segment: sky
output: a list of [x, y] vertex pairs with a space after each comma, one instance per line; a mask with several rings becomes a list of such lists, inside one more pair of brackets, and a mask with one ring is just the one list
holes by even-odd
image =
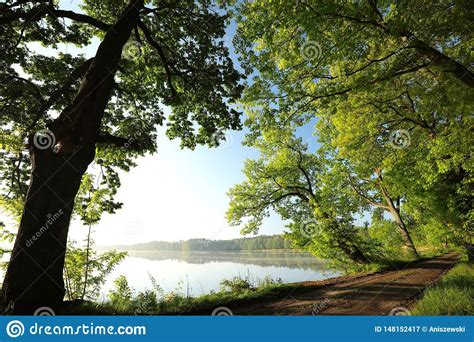
[[[229, 239], [241, 237], [239, 227], [230, 227], [224, 219], [229, 200], [226, 194], [231, 187], [245, 179], [241, 171], [245, 158], [256, 158], [259, 152], [241, 144], [245, 131], [228, 131], [225, 140], [219, 148], [198, 147], [193, 151], [179, 148], [179, 140], [170, 141], [165, 135], [165, 127], [158, 127], [158, 153], [140, 158], [136, 160], [137, 166], [127, 173], [120, 172], [122, 185], [115, 199], [125, 204], [114, 214], [104, 214], [100, 222], [92, 227], [93, 231], [92, 236], [98, 246], [126, 244], [159, 240], [164, 241], [186, 240], [192, 238]], [[263, 224], [258, 234], [270, 235], [284, 232], [284, 223], [275, 215], [271, 215]], [[93, 57], [99, 41], [93, 41], [91, 45], [85, 49], [79, 49], [71, 45], [60, 45], [60, 51], [73, 54], [82, 53], [89, 57]], [[72, 220], [70, 230], [70, 239], [80, 242], [86, 237], [88, 227], [83, 226], [79, 220]], [[235, 24], [228, 27], [225, 39], [235, 63], [239, 63], [230, 43], [235, 32]], [[61, 0], [60, 9], [80, 11], [75, 0]], [[30, 47], [41, 54], [48, 55], [57, 53], [38, 44], [31, 44]], [[317, 142], [311, 135], [312, 127], [304, 127], [299, 134], [310, 139], [310, 147]]]

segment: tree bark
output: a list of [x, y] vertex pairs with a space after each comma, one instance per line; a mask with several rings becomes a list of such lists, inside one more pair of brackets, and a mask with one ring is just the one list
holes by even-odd
[[64, 262], [69, 224], [75, 200], [83, 175], [94, 158], [96, 140], [99, 132], [103, 114], [110, 97], [115, 75], [123, 48], [139, 19], [139, 12], [143, 5], [143, 0], [131, 0], [117, 21], [106, 34], [71, 106], [63, 111], [59, 117], [50, 128], [54, 134], [56, 142], [55, 149], [39, 149], [30, 138], [30, 148], [32, 163], [32, 175], [19, 228], [3, 284], [1, 299], [1, 305], [4, 312], [19, 314], [31, 314], [40, 306], [48, 306], [54, 310], [60, 308], [65, 293], [63, 275]]
[[382, 206], [385, 210], [389, 211], [399, 230], [405, 245], [413, 256], [416, 258], [420, 257], [411, 238], [410, 234], [400, 214], [400, 197], [397, 198], [397, 205], [396, 207], [392, 198], [384, 186], [382, 182], [383, 182], [382, 170], [376, 167], [375, 172], [379, 178], [378, 185], [380, 188], [382, 196], [387, 205], [386, 206]]
[[387, 192], [381, 184], [382, 194], [386, 202], [388, 207], [388, 211], [389, 211], [399, 230], [405, 245], [414, 257], [419, 258], [419, 254], [416, 249], [412, 239], [406, 226], [400, 214], [399, 208], [395, 207], [392, 199], [387, 193]]
[[337, 220], [331, 218], [330, 214], [323, 212], [321, 215], [325, 220], [330, 221], [330, 226], [331, 236], [335, 244], [348, 258], [356, 263], [361, 264], [368, 264], [370, 261], [365, 255], [363, 251], [346, 235], [340, 224]]
[[359, 264], [367, 264], [370, 262], [369, 261], [363, 252], [354, 244], [349, 244], [346, 242], [342, 240], [337, 240], [337, 244], [340, 249], [353, 261]]
[[400, 215], [399, 210], [396, 208], [392, 208], [391, 207], [390, 212], [400, 232], [405, 245], [409, 250], [416, 258], [420, 257], [413, 242], [406, 226]]
[[439, 51], [425, 43], [419, 40], [415, 40], [415, 46], [417, 50], [421, 56], [429, 58], [432, 64], [441, 68], [446, 72], [450, 73], [456, 78], [472, 89], [474, 86], [474, 73], [466, 67], [457, 61], [451, 58]]

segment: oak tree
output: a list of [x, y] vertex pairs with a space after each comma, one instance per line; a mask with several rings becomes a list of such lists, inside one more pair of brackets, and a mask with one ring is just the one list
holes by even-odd
[[[13, 213], [21, 212], [21, 220], [3, 285], [2, 298], [3, 309], [19, 313], [30, 312], [40, 306], [57, 307], [64, 298], [63, 270], [69, 224], [73, 208], [86, 208], [90, 193], [96, 193], [96, 214], [106, 211], [112, 212], [121, 206], [113, 199], [120, 182], [117, 170], [128, 170], [136, 157], [156, 151], [156, 126], [167, 124], [167, 137], [181, 139], [182, 147], [194, 148], [198, 143], [213, 146], [223, 137], [223, 130], [240, 128], [239, 113], [229, 107], [229, 103], [239, 97], [241, 90], [239, 83], [240, 75], [235, 69], [223, 40], [228, 14], [223, 2], [182, 0], [178, 1], [156, 0], [84, 0], [77, 11], [65, 10], [54, 0], [16, 1], [8, 0], [0, 5], [0, 61], [1, 161], [3, 205]], [[83, 178], [94, 176], [90, 168], [93, 164], [102, 171], [101, 184], [88, 181], [79, 192]], [[91, 58], [65, 52], [65, 47], [73, 45], [84, 53], [96, 49]], [[39, 46], [43, 46], [54, 53], [43, 54]], [[165, 116], [164, 106], [170, 107], [170, 114]], [[25, 136], [28, 141], [26, 150], [24, 144]]]

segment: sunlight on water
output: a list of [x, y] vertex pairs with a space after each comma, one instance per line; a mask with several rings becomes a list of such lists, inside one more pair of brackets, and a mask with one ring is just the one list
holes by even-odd
[[151, 289], [150, 275], [154, 277], [165, 292], [176, 291], [195, 296], [219, 290], [221, 280], [237, 276], [248, 277], [254, 284], [266, 276], [270, 276], [274, 279], [280, 278], [284, 282], [294, 282], [326, 279], [340, 274], [328, 268], [326, 263], [303, 253], [273, 252], [193, 252], [185, 253], [173, 251], [154, 252], [146, 251], [131, 251], [128, 256], [114, 271], [109, 277], [105, 285], [102, 289], [102, 300], [106, 299], [105, 294], [113, 287], [113, 281], [120, 275], [126, 275], [130, 285], [137, 291], [141, 291], [147, 288]]

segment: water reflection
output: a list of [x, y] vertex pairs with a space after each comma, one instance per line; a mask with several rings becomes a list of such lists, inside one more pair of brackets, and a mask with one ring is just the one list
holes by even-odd
[[190, 252], [174, 251], [128, 251], [129, 256], [151, 260], [171, 260], [184, 261], [191, 264], [204, 264], [212, 262], [232, 262], [260, 266], [270, 266], [294, 268], [298, 268], [306, 270], [311, 270], [320, 271], [327, 268], [327, 261], [319, 260], [307, 253], [268, 251], [252, 251], [226, 252], [222, 251], [204, 252], [194, 251]]
[[151, 287], [150, 276], [154, 277], [157, 282], [166, 292], [179, 290], [184, 293], [192, 295], [198, 295], [219, 290], [221, 281], [236, 276], [248, 277], [252, 282], [257, 283], [265, 277], [269, 276], [275, 279], [280, 279], [284, 282], [295, 282], [324, 279], [337, 276], [337, 272], [329, 269], [327, 262], [317, 259], [306, 253], [284, 252], [278, 251], [200, 252], [194, 251], [190, 252], [172, 251], [128, 251], [129, 255], [111, 274], [101, 291], [104, 297], [113, 286], [113, 281], [120, 275], [125, 275], [130, 285], [138, 292]]

